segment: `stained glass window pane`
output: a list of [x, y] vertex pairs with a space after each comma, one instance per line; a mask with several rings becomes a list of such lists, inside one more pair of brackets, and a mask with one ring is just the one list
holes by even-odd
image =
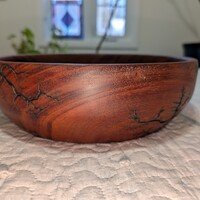
[[[125, 35], [126, 29], [125, 24], [126, 26], [126, 0], [119, 0], [117, 6], [115, 10], [114, 15], [111, 21], [110, 27], [108, 31], [108, 36], [114, 36], [121, 37]], [[112, 10], [116, 3], [116, 0], [97, 0], [97, 16], [96, 20], [97, 28], [97, 35], [100, 36], [104, 35], [109, 21]]]
[[53, 19], [52, 17], [53, 29], [54, 33], [59, 37], [72, 38], [82, 38], [83, 32], [82, 23], [83, 9], [83, 0], [52, 0], [52, 13]]

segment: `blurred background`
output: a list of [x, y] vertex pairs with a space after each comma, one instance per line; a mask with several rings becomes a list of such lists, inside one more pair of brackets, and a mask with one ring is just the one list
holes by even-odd
[[[196, 43], [200, 43], [200, 5], [199, 0], [119, 0], [116, 6], [116, 0], [0, 0], [0, 56], [21, 53], [23, 53], [23, 48], [33, 48], [30, 50], [40, 53], [48, 52], [59, 53], [95, 53], [98, 45], [107, 29], [106, 37], [100, 49], [100, 53], [114, 53], [151, 54], [183, 56], [183, 44]], [[115, 9], [111, 21], [110, 19], [113, 9]]]

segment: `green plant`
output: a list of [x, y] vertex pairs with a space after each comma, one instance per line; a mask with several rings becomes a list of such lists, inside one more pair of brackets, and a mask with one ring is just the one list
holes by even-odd
[[[43, 50], [44, 53], [63, 53], [67, 51], [68, 49], [69, 48], [65, 45], [62, 45], [60, 44], [58, 39], [55, 33], [54, 32], [51, 39], [47, 44], [47, 45], [40, 47], [42, 51]], [[57, 30], [57, 32], [62, 32], [59, 30]]]
[[20, 33], [21, 33], [21, 40], [19, 44], [16, 43], [16, 36], [15, 34], [11, 34], [8, 38], [10, 41], [11, 39], [11, 44], [13, 48], [16, 52], [16, 53], [21, 54], [36, 54], [41, 52], [36, 48], [35, 43], [35, 37], [33, 33], [29, 28], [27, 28], [23, 29]]
[[59, 42], [59, 40], [55, 34], [53, 34], [51, 39], [46, 45], [38, 47], [36, 47], [35, 38], [35, 36], [33, 32], [30, 28], [24, 28], [20, 33], [20, 41], [17, 43], [16, 41], [17, 37], [15, 34], [11, 34], [7, 39], [11, 41], [11, 45], [17, 54], [33, 54], [52, 53], [62, 53], [66, 52], [68, 48], [67, 47], [66, 45], [61, 45]]

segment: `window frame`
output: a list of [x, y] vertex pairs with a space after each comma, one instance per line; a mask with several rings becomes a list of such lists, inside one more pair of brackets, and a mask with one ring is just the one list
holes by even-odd
[[[108, 37], [105, 41], [101, 49], [101, 51], [107, 51], [114, 50], [112, 51], [127, 50], [137, 50], [138, 48], [139, 24], [139, 12], [140, 0], [127, 0], [126, 7], [127, 5], [126, 22], [126, 31], [125, 36], [121, 37]], [[68, 39], [70, 38], [61, 39], [62, 43], [65, 40], [71, 52], [75, 51], [78, 52], [85, 51], [94, 52], [98, 44], [101, 39], [101, 37], [96, 35], [96, 0], [84, 0], [83, 3], [83, 26], [84, 26], [83, 30], [84, 30], [82, 39]], [[50, 26], [53, 24], [48, 24]], [[51, 14], [50, 13], [50, 17], [51, 19]], [[51, 22], [51, 20], [47, 20], [49, 21]]]
[[[80, 16], [81, 14], [80, 19], [80, 34], [81, 35], [77, 36], [64, 35], [60, 36], [56, 35], [58, 38], [63, 39], [79, 39], [77, 40], [81, 39], [79, 40], [83, 39], [84, 35], [84, 31], [83, 20], [83, 2], [80, 7]], [[54, 5], [53, 1], [51, 1], [51, 23], [52, 31], [55, 30], [55, 29], [53, 22], [53, 18], [52, 20], [54, 11], [53, 5]], [[60, 1], [56, 4], [62, 4], [62, 1]], [[83, 1], [85, 0], [81, 0]], [[55, 32], [54, 33], [55, 35]]]
[[[113, 7], [115, 3], [115, 1], [111, 2], [113, 3], [108, 4], [101, 2], [101, 3], [98, 1], [105, 1], [103, 0], [96, 0], [96, 32], [97, 36], [101, 36], [100, 37], [104, 36], [106, 28], [107, 28], [108, 22], [108, 20], [104, 25], [106, 26], [102, 27], [101, 26], [102, 22], [102, 18], [105, 16], [101, 16], [98, 20], [98, 9], [101, 14], [101, 9], [106, 9], [106, 12], [108, 12], [108, 19], [109, 19], [112, 12]], [[117, 6], [114, 13], [118, 12], [122, 15], [125, 22], [123, 30], [121, 30], [121, 32], [117, 34], [112, 32], [112, 28], [110, 27], [107, 33], [107, 37], [124, 37], [126, 33], [126, 21], [127, 17], [126, 15], [127, 7], [126, 2], [127, 4], [127, 0], [120, 0], [124, 3], [117, 5]], [[113, 19], [115, 19], [115, 14], [113, 15]], [[120, 10], [124, 11], [123, 12], [119, 12], [119, 9]], [[108, 11], [109, 9], [109, 13]], [[120, 1], [119, 2], [120, 4]]]

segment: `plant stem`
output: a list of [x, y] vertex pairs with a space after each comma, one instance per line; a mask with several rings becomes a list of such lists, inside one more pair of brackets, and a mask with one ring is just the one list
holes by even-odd
[[110, 15], [110, 18], [109, 18], [107, 26], [104, 34], [101, 38], [101, 39], [96, 48], [96, 53], [98, 54], [101, 49], [102, 46], [104, 42], [108, 35], [108, 31], [109, 31], [112, 19], [115, 13], [115, 11], [117, 7], [119, 0], [116, 0], [115, 5], [113, 7], [112, 11]]

